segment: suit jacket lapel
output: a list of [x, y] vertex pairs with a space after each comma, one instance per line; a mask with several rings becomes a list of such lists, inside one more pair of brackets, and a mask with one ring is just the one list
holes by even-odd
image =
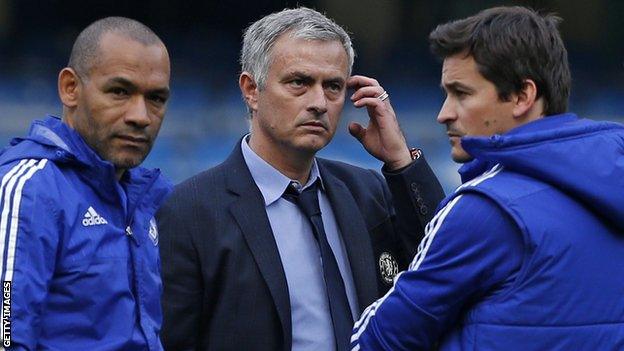
[[358, 315], [371, 303], [378, 297], [378, 288], [372, 246], [368, 231], [360, 210], [357, 205], [351, 193], [343, 181], [334, 176], [323, 167], [321, 162], [317, 158], [322, 179], [345, 245], [352, 272], [360, 309], [356, 315]]
[[290, 349], [292, 341], [291, 315], [289, 294], [284, 270], [266, 212], [262, 195], [255, 183], [244, 161], [239, 143], [226, 162], [228, 172], [227, 189], [239, 197], [231, 204], [230, 211], [239, 225], [256, 263], [262, 275], [268, 286], [274, 301], [283, 328], [285, 349]]

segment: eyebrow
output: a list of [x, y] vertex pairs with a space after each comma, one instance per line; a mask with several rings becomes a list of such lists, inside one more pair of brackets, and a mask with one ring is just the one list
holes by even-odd
[[[286, 81], [293, 78], [298, 78], [303, 80], [306, 82], [310, 82], [315, 80], [312, 76], [308, 74], [301, 71], [294, 71], [287, 73], [282, 79], [282, 81]], [[325, 79], [321, 82], [326, 83], [338, 83], [343, 85], [347, 82], [346, 81], [343, 77], [337, 76], [326, 79]]]
[[106, 81], [106, 85], [112, 85], [117, 84], [122, 86], [136, 89], [136, 85], [131, 81], [125, 78], [121, 77], [113, 77]]
[[[106, 86], [117, 84], [129, 89], [129, 90], [136, 91], [138, 87], [131, 81], [123, 77], [113, 77], [106, 82]], [[149, 90], [145, 93], [150, 94], [155, 94], [160, 95], [168, 98], [170, 94], [170, 90], [167, 86], [162, 88], [158, 88]]]
[[441, 83], [440, 86], [443, 90], [462, 90], [473, 91], [474, 89], [469, 86], [459, 82], [455, 81], [454, 81], [447, 84]]
[[346, 81], [344, 78], [340, 77], [334, 77], [336, 78], [331, 78], [324, 81], [326, 83], [338, 83], [342, 85], [344, 85]]
[[286, 80], [294, 78], [298, 78], [306, 81], [313, 80], [313, 79], [310, 75], [300, 71], [294, 71], [288, 73], [284, 76], [284, 80]]

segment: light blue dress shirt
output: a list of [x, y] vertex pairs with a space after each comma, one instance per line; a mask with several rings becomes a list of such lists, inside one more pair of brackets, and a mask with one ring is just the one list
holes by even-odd
[[[310, 222], [297, 206], [281, 197], [288, 185], [293, 181], [258, 156], [248, 145], [245, 137], [242, 141], [242, 154], [254, 180], [264, 198], [266, 211], [277, 246], [285, 273], [290, 297], [292, 329], [292, 350], [297, 351], [335, 350], [334, 335], [323, 274], [320, 251], [313, 234]], [[336, 259], [346, 290], [347, 296], [354, 320], [358, 317], [354, 313], [358, 308], [358, 303], [347, 253], [331, 206], [325, 190], [315, 159], [308, 181], [301, 189], [308, 188], [317, 178], [321, 180], [318, 194], [323, 223], [327, 238]]]

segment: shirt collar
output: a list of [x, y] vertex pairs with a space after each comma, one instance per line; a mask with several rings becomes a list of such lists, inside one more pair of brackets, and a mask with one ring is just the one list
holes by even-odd
[[[265, 202], [265, 206], [268, 206], [279, 199], [291, 182], [298, 182], [290, 179], [260, 157], [251, 149], [247, 142], [249, 134], [241, 139], [241, 147], [244, 160], [255, 182], [263, 196]], [[318, 167], [316, 159], [314, 159], [308, 180], [302, 190], [312, 185], [318, 178], [320, 182], [320, 189], [324, 190], [324, 185]]]

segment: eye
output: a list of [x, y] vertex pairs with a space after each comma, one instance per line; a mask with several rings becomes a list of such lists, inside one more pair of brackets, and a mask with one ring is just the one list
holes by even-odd
[[452, 95], [456, 97], [456, 98], [461, 100], [462, 99], [470, 95], [469, 92], [462, 90], [453, 90], [449, 93]]
[[126, 96], [128, 95], [128, 91], [126, 89], [119, 87], [114, 87], [110, 89], [110, 93], [117, 96]]
[[295, 88], [299, 88], [304, 86], [305, 83], [303, 79], [296, 78], [296, 79], [291, 80], [289, 83], [289, 85]]
[[157, 104], [162, 105], [164, 105], [167, 101], [167, 97], [166, 97], [159, 95], [152, 95], [147, 98]]
[[336, 83], [331, 83], [328, 85], [328, 89], [333, 92], [336, 93], [337, 93], [341, 92], [343, 87], [342, 84]]

